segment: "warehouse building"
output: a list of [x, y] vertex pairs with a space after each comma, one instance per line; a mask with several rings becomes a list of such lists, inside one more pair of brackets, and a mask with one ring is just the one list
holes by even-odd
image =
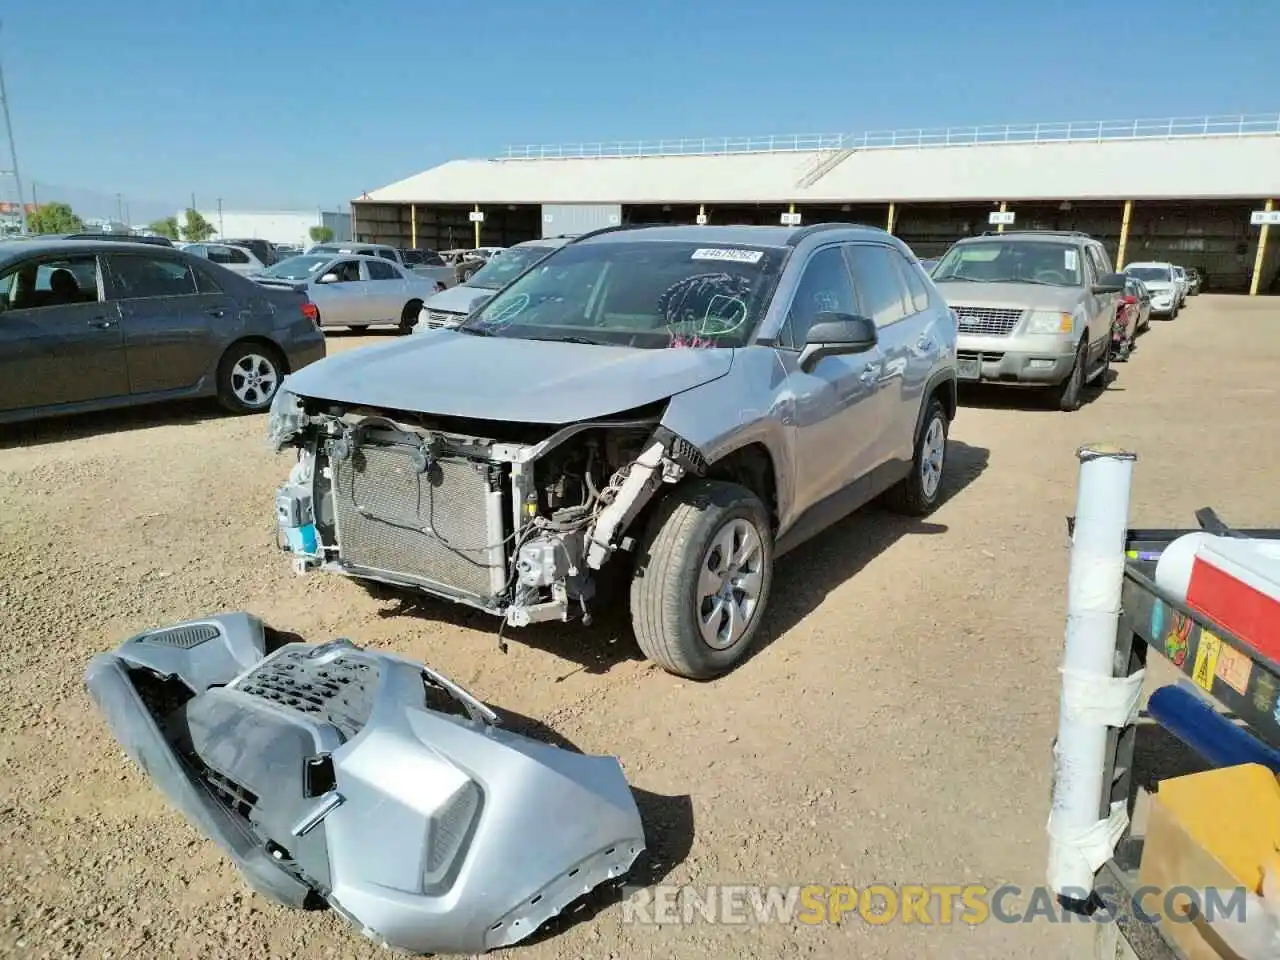
[[507, 245], [541, 236], [578, 233], [605, 226], [651, 223], [756, 223], [848, 221], [877, 225], [896, 233], [923, 258], [942, 254], [954, 240], [990, 229], [1064, 229], [1085, 231], [1106, 242], [1118, 263], [1155, 259], [1196, 267], [1207, 277], [1207, 289], [1224, 292], [1280, 293], [1280, 230], [1267, 230], [1266, 222], [1280, 223], [1280, 115], [1125, 123], [1040, 124], [1033, 126], [900, 131], [879, 134], [512, 147], [500, 158], [452, 161], [352, 200], [352, 231], [359, 240], [438, 249]]

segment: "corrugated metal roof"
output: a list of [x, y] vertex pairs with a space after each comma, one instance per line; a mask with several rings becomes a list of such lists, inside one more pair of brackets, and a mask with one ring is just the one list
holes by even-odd
[[904, 202], [990, 200], [1261, 198], [1280, 195], [1280, 134], [1052, 143], [987, 144], [949, 147], [879, 148], [683, 156], [453, 161], [375, 191], [356, 202], [441, 204], [666, 203]]

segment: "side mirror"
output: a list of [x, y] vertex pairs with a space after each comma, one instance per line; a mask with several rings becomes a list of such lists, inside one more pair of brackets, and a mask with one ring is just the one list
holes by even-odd
[[1121, 273], [1110, 273], [1102, 276], [1099, 281], [1093, 288], [1093, 293], [1098, 294], [1102, 294], [1123, 292], [1127, 278], [1125, 274]]
[[828, 356], [847, 355], [867, 352], [878, 344], [878, 334], [874, 322], [866, 317], [837, 313], [821, 313], [815, 319], [807, 334], [805, 346], [800, 354], [799, 365], [804, 372], [811, 372], [822, 359]]
[[335, 283], [339, 281], [338, 273], [330, 272], [321, 276], [317, 282], [322, 283]]

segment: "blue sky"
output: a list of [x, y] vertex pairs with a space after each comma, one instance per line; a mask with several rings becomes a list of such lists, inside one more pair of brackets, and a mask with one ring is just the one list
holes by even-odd
[[[226, 208], [326, 208], [450, 158], [498, 154], [509, 143], [819, 132], [1041, 121], [1152, 118], [1280, 111], [1280, 78], [1274, 57], [1259, 52], [1280, 33], [1280, 4], [1273, 0], [1208, 4], [1186, 0], [1062, 0], [873, 3], [848, 0], [726, 0], [722, 3], [478, 0], [474, 3], [412, 0], [115, 0], [105, 4], [6, 3], [0, 45], [27, 199], [35, 182], [41, 202], [61, 195], [114, 212], [118, 192], [136, 221], [195, 196], [203, 208], [220, 196]], [[0, 191], [13, 198], [8, 177]]]

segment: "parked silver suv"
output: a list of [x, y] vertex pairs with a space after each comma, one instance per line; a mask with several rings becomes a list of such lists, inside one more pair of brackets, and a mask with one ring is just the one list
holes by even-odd
[[1084, 385], [1101, 377], [1109, 366], [1111, 332], [1125, 284], [1125, 275], [1115, 273], [1104, 245], [1085, 234], [1065, 232], [1007, 232], [963, 239], [954, 245], [932, 270], [932, 279], [959, 318], [958, 375], [962, 381], [982, 381], [1047, 387], [1050, 398], [1061, 410], [1072, 411], [1080, 406]]
[[810, 227], [615, 227], [576, 238], [525, 269], [459, 326], [338, 355], [287, 380], [268, 422], [273, 441], [298, 448], [297, 463], [275, 501], [279, 526], [299, 572], [317, 567], [418, 590], [491, 611], [512, 626], [590, 616], [606, 568], [629, 578], [631, 619], [641, 650], [668, 671], [696, 679], [721, 674], [744, 656], [760, 628], [777, 557], [879, 494], [904, 513], [925, 515], [939, 502], [948, 430], [956, 409], [955, 319], [907, 246], [882, 230], [829, 223]]

